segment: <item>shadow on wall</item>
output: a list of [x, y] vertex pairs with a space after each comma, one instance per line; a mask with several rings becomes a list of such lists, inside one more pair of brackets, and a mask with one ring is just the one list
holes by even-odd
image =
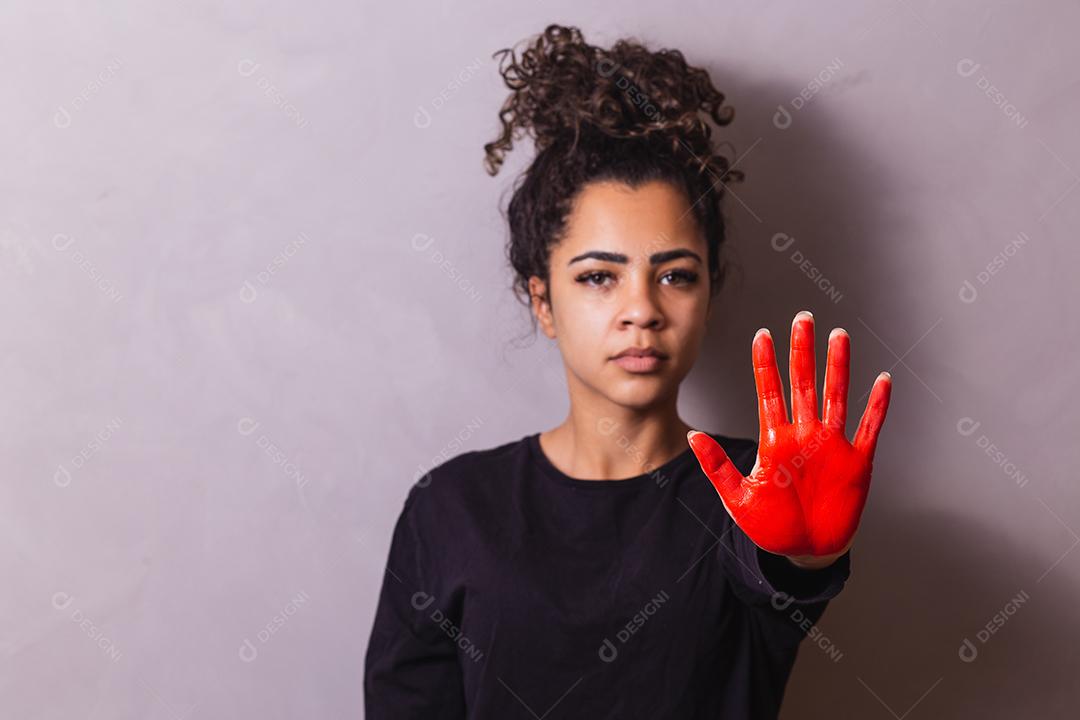
[[[838, 710], [851, 717], [967, 718], [975, 707], [984, 718], [1067, 717], [1077, 708], [1076, 647], [1080, 634], [1080, 617], [1074, 608], [1078, 591], [1061, 565], [1045, 573], [1054, 561], [1008, 541], [992, 527], [965, 517], [892, 508], [879, 509], [861, 532], [852, 556], [852, 576], [844, 591], [831, 603], [818, 627], [824, 638], [804, 641], [784, 702], [782, 718], [835, 718]], [[838, 660], [825, 651], [832, 645], [842, 653]]]
[[[790, 392], [787, 357], [792, 317], [800, 308], [815, 313], [819, 399], [824, 370], [827, 336], [832, 327], [844, 327], [853, 337], [847, 435], [852, 438], [876, 373], [890, 368], [897, 383], [875, 465], [875, 482], [853, 552], [852, 576], [844, 592], [829, 606], [817, 629], [826, 637], [804, 642], [786, 693], [782, 718], [833, 718], [837, 715], [871, 718], [968, 717], [972, 708], [994, 708], [995, 717], [1063, 717], [1080, 702], [1075, 676], [1080, 623], [1073, 599], [1078, 592], [1061, 566], [1039, 578], [1054, 560], [1008, 542], [1008, 535], [974, 517], [916, 510], [903, 496], [926, 477], [949, 478], [941, 497], [955, 497], [959, 485], [980, 486], [978, 455], [959, 456], [956, 475], [923, 464], [943, 461], [954, 448], [950, 435], [967, 399], [946, 396], [954, 371], [933, 364], [933, 353], [950, 351], [941, 321], [953, 309], [934, 303], [956, 301], [956, 288], [933, 279], [933, 257], [923, 257], [928, 276], [913, 277], [911, 249], [881, 239], [905, 236], [904, 218], [894, 214], [897, 193], [914, 179], [887, 176], [890, 167], [880, 148], [854, 145], [823, 103], [793, 101], [803, 89], [784, 86], [741, 86], [720, 69], [709, 71], [736, 110], [736, 120], [716, 135], [734, 144], [724, 150], [748, 176], [724, 198], [729, 237], [728, 255], [736, 266], [717, 302], [703, 354], [683, 391], [684, 401], [697, 405], [691, 415], [707, 415], [706, 429], [757, 438], [756, 396], [750, 358], [752, 334], [764, 325], [773, 332], [786, 392]], [[923, 367], [932, 367], [938, 389], [924, 383]], [[935, 293], [918, 305], [908, 302], [928, 290]], [[857, 75], [845, 81], [847, 88], [862, 81]]]
[[[773, 334], [785, 384], [791, 321], [798, 310], [809, 309], [815, 316], [819, 381], [823, 372], [828, 332], [834, 327], [844, 327], [853, 339], [849, 420], [852, 433], [865, 404], [865, 394], [879, 371], [891, 368], [894, 375], [905, 371], [895, 364], [910, 348], [914, 357], [933, 346], [940, 314], [923, 317], [896, 311], [895, 299], [909, 297], [928, 280], [897, 273], [910, 249], [891, 245], [882, 238], [904, 234], [903, 219], [892, 214], [897, 194], [911, 183], [885, 174], [889, 163], [881, 147], [857, 145], [844, 131], [844, 122], [830, 114], [826, 99], [802, 99], [806, 89], [786, 86], [741, 86], [721, 70], [709, 69], [716, 85], [724, 91], [736, 114], [733, 123], [713, 136], [732, 142], [719, 148], [747, 174], [743, 183], [729, 183], [723, 207], [729, 233], [725, 253], [731, 270], [721, 294], [715, 298], [712, 324], [698, 366], [707, 386], [715, 377], [734, 378], [739, 408], [748, 397], [752, 408], [756, 406], [750, 359], [751, 340], [758, 327], [768, 327]], [[741, 413], [733, 431], [756, 436], [756, 417], [747, 419]], [[862, 74], [823, 88], [821, 94], [841, 91], [863, 82]]]

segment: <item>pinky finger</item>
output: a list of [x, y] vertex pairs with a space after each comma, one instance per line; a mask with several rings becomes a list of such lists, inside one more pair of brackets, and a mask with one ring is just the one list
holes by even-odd
[[883, 372], [877, 376], [865, 409], [857, 429], [853, 443], [855, 448], [872, 458], [875, 451], [879, 433], [884, 422], [890, 400], [892, 385], [891, 373]]

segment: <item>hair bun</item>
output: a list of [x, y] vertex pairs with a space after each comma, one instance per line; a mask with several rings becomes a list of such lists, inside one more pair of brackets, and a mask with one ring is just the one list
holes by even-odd
[[608, 50], [585, 43], [579, 28], [551, 24], [517, 57], [513, 48], [505, 48], [492, 55], [501, 58], [499, 71], [511, 92], [499, 112], [503, 132], [497, 140], [485, 145], [487, 172], [496, 175], [515, 138], [530, 134], [538, 151], [566, 139], [575, 147], [583, 133], [597, 132], [615, 138], [648, 138], [676, 153], [688, 152], [704, 170], [712, 162], [711, 129], [699, 113], [706, 112], [719, 127], [732, 122], [734, 110], [723, 105], [725, 96], [714, 87], [705, 69], [689, 66], [678, 49], [651, 51], [633, 39], [620, 39]]

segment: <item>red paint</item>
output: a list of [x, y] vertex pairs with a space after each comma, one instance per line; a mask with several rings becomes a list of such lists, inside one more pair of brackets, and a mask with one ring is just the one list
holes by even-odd
[[790, 358], [793, 417], [789, 419], [771, 335], [764, 328], [757, 333], [751, 346], [759, 409], [759, 444], [757, 461], [748, 478], [741, 475], [719, 444], [705, 433], [693, 433], [689, 442], [703, 470], [713, 484], [734, 521], [761, 549], [788, 556], [824, 556], [841, 554], [851, 546], [869, 490], [874, 449], [887, 411], [891, 390], [891, 377], [884, 372], [876, 379], [852, 443], [845, 434], [851, 338], [844, 332], [834, 332], [830, 338], [824, 387], [824, 412], [818, 418], [813, 319], [809, 313], [799, 313], [793, 321]]

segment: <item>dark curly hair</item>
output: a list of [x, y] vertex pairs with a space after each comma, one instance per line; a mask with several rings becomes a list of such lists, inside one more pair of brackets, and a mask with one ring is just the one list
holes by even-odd
[[666, 181], [685, 192], [707, 245], [711, 297], [715, 296], [726, 273], [719, 256], [726, 230], [720, 204], [727, 182], [744, 180], [744, 173], [730, 168], [727, 158], [713, 152], [710, 128], [699, 112], [704, 110], [718, 126], [725, 126], [733, 120], [734, 109], [723, 106], [724, 95], [714, 87], [706, 70], [688, 65], [680, 51], [671, 48], [652, 52], [634, 39], [620, 39], [608, 50], [587, 44], [578, 28], [551, 24], [517, 57], [512, 47], [497, 51], [492, 57], [501, 57], [500, 74], [512, 92], [499, 111], [502, 133], [494, 142], [485, 144], [485, 170], [494, 177], [515, 140], [526, 134], [532, 136], [537, 154], [515, 184], [507, 215], [510, 233], [507, 257], [515, 272], [514, 293], [528, 306], [529, 299], [528, 277], [535, 275], [548, 282], [550, 249], [561, 237], [574, 199], [587, 183], [609, 180], [635, 187], [653, 180]]

